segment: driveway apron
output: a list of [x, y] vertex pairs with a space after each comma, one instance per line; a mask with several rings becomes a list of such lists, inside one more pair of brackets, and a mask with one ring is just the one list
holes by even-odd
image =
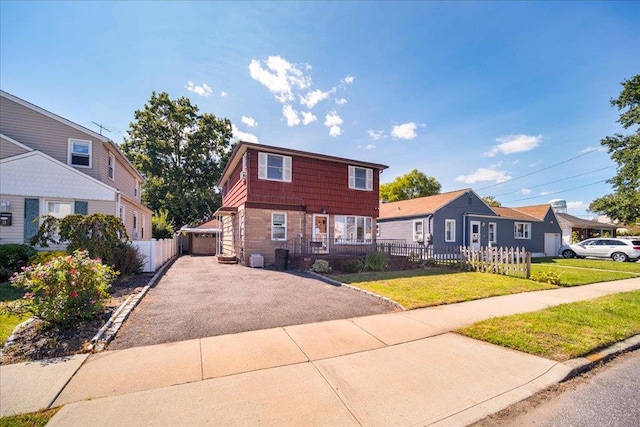
[[183, 256], [176, 260], [157, 284], [136, 307], [109, 346], [110, 350], [120, 349], [263, 329], [391, 312], [398, 309], [379, 299], [345, 287], [334, 286], [315, 279], [293, 273], [251, 268], [239, 265], [228, 265], [218, 264], [215, 257]]

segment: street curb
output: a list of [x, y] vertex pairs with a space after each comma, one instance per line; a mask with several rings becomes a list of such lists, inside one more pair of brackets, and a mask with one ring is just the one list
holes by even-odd
[[406, 311], [405, 307], [395, 301], [388, 298], [356, 287], [343, 283], [322, 275], [314, 272], [312, 270], [308, 270], [304, 272], [317, 279], [325, 282], [332, 285], [345, 287], [363, 293], [381, 300], [395, 306], [399, 308], [403, 311]]
[[640, 349], [640, 334], [616, 343], [595, 353], [592, 353], [584, 357], [574, 358], [563, 363], [567, 366], [572, 370], [559, 382], [564, 382], [576, 376], [591, 370], [599, 364], [606, 362], [622, 353], [635, 350]]
[[105, 349], [107, 345], [114, 337], [124, 322], [129, 316], [133, 310], [141, 300], [147, 293], [150, 288], [155, 286], [159, 279], [179, 256], [175, 256], [162, 266], [154, 275], [143, 289], [136, 294], [130, 295], [114, 312], [110, 318], [105, 324], [91, 340], [87, 349], [93, 352], [99, 352]]

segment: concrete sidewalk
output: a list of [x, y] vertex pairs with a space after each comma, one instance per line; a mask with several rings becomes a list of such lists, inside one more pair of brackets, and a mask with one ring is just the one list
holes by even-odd
[[466, 425], [519, 401], [565, 378], [572, 370], [571, 364], [563, 364], [459, 336], [450, 331], [486, 318], [543, 309], [550, 306], [593, 298], [614, 293], [640, 289], [640, 278], [499, 297], [425, 309], [278, 328], [79, 356], [68, 359], [0, 366], [0, 414], [5, 415], [64, 405], [49, 425], [244, 425], [248, 424], [361, 425]]

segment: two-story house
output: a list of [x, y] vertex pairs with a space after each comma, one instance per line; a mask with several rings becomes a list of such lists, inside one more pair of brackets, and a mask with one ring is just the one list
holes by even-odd
[[472, 189], [462, 189], [435, 195], [388, 203], [381, 203], [377, 237], [383, 239], [403, 240], [408, 243], [431, 245], [436, 247], [449, 246], [462, 246], [476, 248], [489, 246], [522, 247], [536, 255], [555, 256], [560, 245], [561, 232], [558, 220], [549, 204], [509, 208], [488, 206]]
[[379, 206], [379, 173], [388, 166], [325, 155], [240, 141], [235, 147], [217, 185], [222, 190], [223, 204], [217, 213], [222, 222], [221, 255], [234, 257], [247, 266], [251, 254], [263, 255], [265, 265], [275, 264], [275, 250], [294, 240], [312, 246], [315, 253], [330, 254], [341, 246], [362, 244], [374, 240]]
[[39, 227], [38, 218], [47, 215], [63, 217], [69, 214], [85, 214], [102, 213], [118, 216], [123, 220], [129, 237], [134, 240], [151, 240], [151, 211], [141, 203], [140, 194], [144, 179], [110, 139], [8, 93], [0, 90], [0, 219], [0, 243], [28, 243]]

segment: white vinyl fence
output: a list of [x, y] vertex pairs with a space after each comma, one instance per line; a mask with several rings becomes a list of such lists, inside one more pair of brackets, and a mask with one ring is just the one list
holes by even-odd
[[143, 272], [155, 272], [163, 265], [179, 253], [180, 237], [177, 235], [170, 239], [166, 239], [158, 240], [154, 239], [147, 241], [133, 241], [132, 243], [144, 258], [144, 263]]

